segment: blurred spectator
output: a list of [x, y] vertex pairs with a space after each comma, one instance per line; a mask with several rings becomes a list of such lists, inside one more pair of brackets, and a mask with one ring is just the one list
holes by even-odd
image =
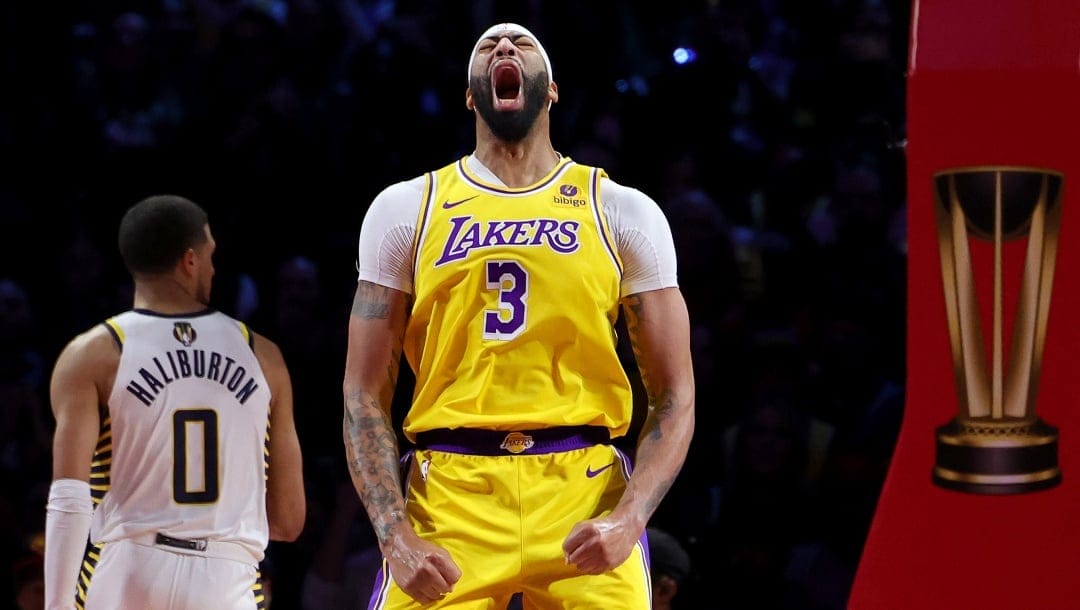
[[[100, 242], [91, 231], [81, 228], [75, 228], [72, 233], [64, 236], [65, 240], [57, 244], [57, 252], [48, 255], [57, 256], [52, 298], [42, 304], [42, 318], [50, 320], [48, 331], [48, 342], [57, 354], [64, 343], [63, 337], [78, 334], [103, 321], [107, 317], [130, 306], [131, 300], [121, 301], [128, 296], [123, 290], [130, 286], [130, 282], [117, 280], [115, 268], [109, 264], [115, 260], [104, 253], [105, 244]], [[115, 234], [111, 234], [108, 244], [110, 251], [115, 251]]]
[[[277, 342], [290, 369], [294, 395], [294, 416], [303, 454], [309, 502], [307, 523], [299, 541], [291, 544], [272, 544], [274, 581], [279, 607], [294, 608], [301, 604], [305, 591], [305, 576], [323, 544], [322, 534], [335, 507], [333, 491], [335, 477], [342, 476], [344, 453], [341, 437], [341, 386], [344, 356], [344, 305], [328, 301], [318, 263], [305, 255], [288, 256], [276, 266], [263, 285], [266, 295], [254, 313], [252, 324]], [[332, 604], [322, 608], [337, 608]]]
[[722, 608], [765, 610], [782, 608], [784, 571], [792, 547], [806, 535], [810, 520], [806, 507], [816, 494], [817, 482], [812, 477], [811, 463], [822, 458], [817, 454], [826, 448], [815, 437], [818, 429], [788, 396], [763, 393], [753, 399], [742, 419], [725, 434], [727, 458], [723, 484], [719, 490], [716, 523], [707, 540], [697, 548], [693, 563], [705, 574], [713, 575], [712, 585], [723, 592]]
[[15, 609], [20, 610], [42, 610], [44, 606], [44, 577], [43, 558], [40, 554], [33, 552], [16, 561], [13, 567], [15, 598]]
[[382, 563], [382, 555], [372, 531], [365, 519], [357, 518], [363, 514], [363, 508], [350, 481], [345, 481], [338, 484], [331, 513], [321, 527], [320, 544], [316, 549], [303, 583], [302, 606], [303, 610], [323, 610], [329, 608], [337, 610], [361, 610], [368, 607]]
[[50, 476], [51, 431], [48, 422], [50, 418], [42, 397], [47, 388], [45, 364], [36, 333], [36, 320], [26, 291], [11, 279], [0, 279], [0, 471], [6, 480], [16, 484], [16, 489], [24, 491], [42, 478]]
[[20, 378], [32, 388], [38, 390], [42, 389], [46, 376], [44, 360], [38, 342], [36, 317], [27, 291], [13, 279], [0, 277], [0, 368], [7, 377]]
[[845, 610], [864, 542], [869, 529], [880, 488], [882, 474], [874, 459], [859, 445], [837, 443], [833, 448], [822, 477], [820, 495], [803, 508], [811, 515], [805, 536], [793, 545], [783, 570], [784, 610]]
[[689, 554], [675, 537], [658, 527], [651, 526], [646, 529], [647, 539], [649, 547], [650, 567], [652, 578], [652, 610], [671, 610], [683, 607], [689, 608], [689, 605], [682, 603], [685, 599], [676, 600], [681, 584], [688, 579], [691, 573], [691, 566]]
[[323, 457], [342, 458], [344, 453], [341, 437], [341, 387], [345, 347], [344, 329], [347, 311], [343, 305], [329, 301], [318, 263], [310, 257], [298, 255], [286, 259], [278, 266], [269, 286], [269, 296], [254, 323], [277, 341], [289, 366], [294, 388], [296, 425], [303, 452], [314, 461]]

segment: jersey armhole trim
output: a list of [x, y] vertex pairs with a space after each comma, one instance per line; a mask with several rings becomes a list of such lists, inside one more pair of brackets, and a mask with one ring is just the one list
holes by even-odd
[[123, 350], [124, 336], [123, 330], [121, 328], [114, 318], [108, 318], [103, 324], [112, 336], [118, 347], [121, 351]]
[[436, 172], [428, 172], [425, 176], [425, 181], [411, 252], [413, 276], [412, 281], [415, 294], [420, 251], [427, 231], [436, 190]]
[[624, 272], [622, 262], [614, 245], [614, 241], [603, 212], [600, 194], [600, 183], [603, 173], [599, 168], [592, 168], [590, 175], [589, 188], [594, 220], [606, 251], [616, 269], [621, 282]]
[[254, 336], [247, 324], [241, 321], [237, 321], [240, 331], [245, 341], [249, 346], [254, 351]]

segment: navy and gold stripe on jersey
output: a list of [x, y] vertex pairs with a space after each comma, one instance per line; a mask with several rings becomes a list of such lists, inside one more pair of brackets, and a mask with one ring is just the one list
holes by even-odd
[[111, 482], [112, 450], [112, 443], [111, 420], [108, 416], [101, 422], [99, 436], [92, 459], [90, 478], [91, 497], [95, 507], [100, 503], [109, 489]]

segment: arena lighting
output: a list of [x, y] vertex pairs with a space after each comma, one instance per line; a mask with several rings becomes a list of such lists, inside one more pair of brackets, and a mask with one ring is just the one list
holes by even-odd
[[697, 54], [694, 49], [687, 47], [678, 47], [673, 50], [672, 57], [674, 62], [679, 65], [683, 65], [688, 64], [696, 60]]
[[627, 78], [617, 79], [614, 84], [617, 92], [621, 94], [633, 93], [643, 97], [649, 95], [649, 84], [646, 78], [640, 75], [634, 74]]

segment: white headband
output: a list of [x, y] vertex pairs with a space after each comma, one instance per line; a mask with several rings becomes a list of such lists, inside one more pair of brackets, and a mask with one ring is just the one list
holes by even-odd
[[477, 51], [482, 41], [488, 38], [509, 32], [513, 32], [525, 35], [533, 39], [540, 54], [543, 59], [549, 79], [549, 84], [553, 79], [552, 68], [550, 60], [544, 48], [537, 37], [525, 27], [514, 23], [507, 22], [494, 25], [487, 29], [478, 39], [474, 47], [470, 56], [467, 68], [468, 73], [467, 78], [471, 79], [471, 66], [476, 57]]

